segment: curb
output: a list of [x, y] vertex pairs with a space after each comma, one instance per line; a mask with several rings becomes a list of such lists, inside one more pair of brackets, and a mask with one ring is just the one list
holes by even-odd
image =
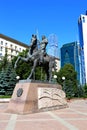
[[0, 98], [0, 103], [8, 103], [10, 100], [10, 98]]

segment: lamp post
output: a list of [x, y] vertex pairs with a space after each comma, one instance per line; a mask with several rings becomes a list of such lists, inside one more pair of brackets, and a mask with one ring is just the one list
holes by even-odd
[[65, 77], [64, 76], [62, 77], [63, 83], [63, 88], [65, 92]]

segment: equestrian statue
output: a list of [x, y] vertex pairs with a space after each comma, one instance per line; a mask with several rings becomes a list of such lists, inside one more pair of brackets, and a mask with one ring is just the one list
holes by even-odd
[[[53, 56], [48, 55], [46, 52], [46, 47], [48, 43], [48, 42], [47, 38], [43, 35], [42, 37], [42, 41], [40, 42], [41, 41], [37, 40], [37, 36], [33, 34], [32, 35], [31, 42], [29, 47], [29, 51], [28, 51], [26, 59], [25, 57], [23, 57], [19, 56], [16, 61], [14, 67], [15, 68], [16, 68], [19, 61], [22, 60], [26, 62], [31, 61], [29, 62], [33, 61], [33, 65], [31, 71], [31, 72], [28, 77], [27, 79], [31, 79], [33, 74], [35, 71], [36, 66], [37, 66], [39, 65], [44, 67], [46, 74], [46, 78], [47, 76], [46, 80], [50, 82], [52, 81], [52, 71], [54, 67], [54, 71], [56, 69], [55, 66], [55, 59], [57, 59]], [[37, 42], [39, 42], [39, 48], [37, 43]]]

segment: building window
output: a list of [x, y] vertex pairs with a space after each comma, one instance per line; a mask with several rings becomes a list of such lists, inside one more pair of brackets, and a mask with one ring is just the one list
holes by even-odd
[[13, 58], [12, 54], [11, 56], [11, 60]]
[[1, 41], [1, 45], [3, 45], [3, 41]]
[[65, 56], [65, 63], [70, 63], [69, 53], [66, 49]]
[[21, 48], [19, 48], [19, 51], [21, 51]]
[[85, 17], [83, 17], [83, 21], [85, 24]]
[[2, 56], [2, 53], [0, 53], [0, 56]]
[[13, 53], [13, 49], [11, 49], [11, 53]]
[[13, 46], [11, 43], [10, 47], [12, 48]]
[[15, 50], [17, 50], [17, 46], [15, 46]]
[[3, 51], [3, 47], [1, 45], [0, 50], [1, 51]]
[[5, 43], [5, 46], [7, 46], [7, 43]]

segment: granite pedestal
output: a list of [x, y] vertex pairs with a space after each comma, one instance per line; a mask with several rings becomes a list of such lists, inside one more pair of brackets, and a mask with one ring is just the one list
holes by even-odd
[[6, 111], [6, 112], [19, 114], [23, 114], [39, 112], [52, 110], [68, 107], [66, 100], [66, 96], [61, 86], [57, 84], [47, 83], [36, 82], [24, 80], [23, 80], [18, 83], [17, 83], [15, 88], [11, 99], [8, 105], [8, 107]]

